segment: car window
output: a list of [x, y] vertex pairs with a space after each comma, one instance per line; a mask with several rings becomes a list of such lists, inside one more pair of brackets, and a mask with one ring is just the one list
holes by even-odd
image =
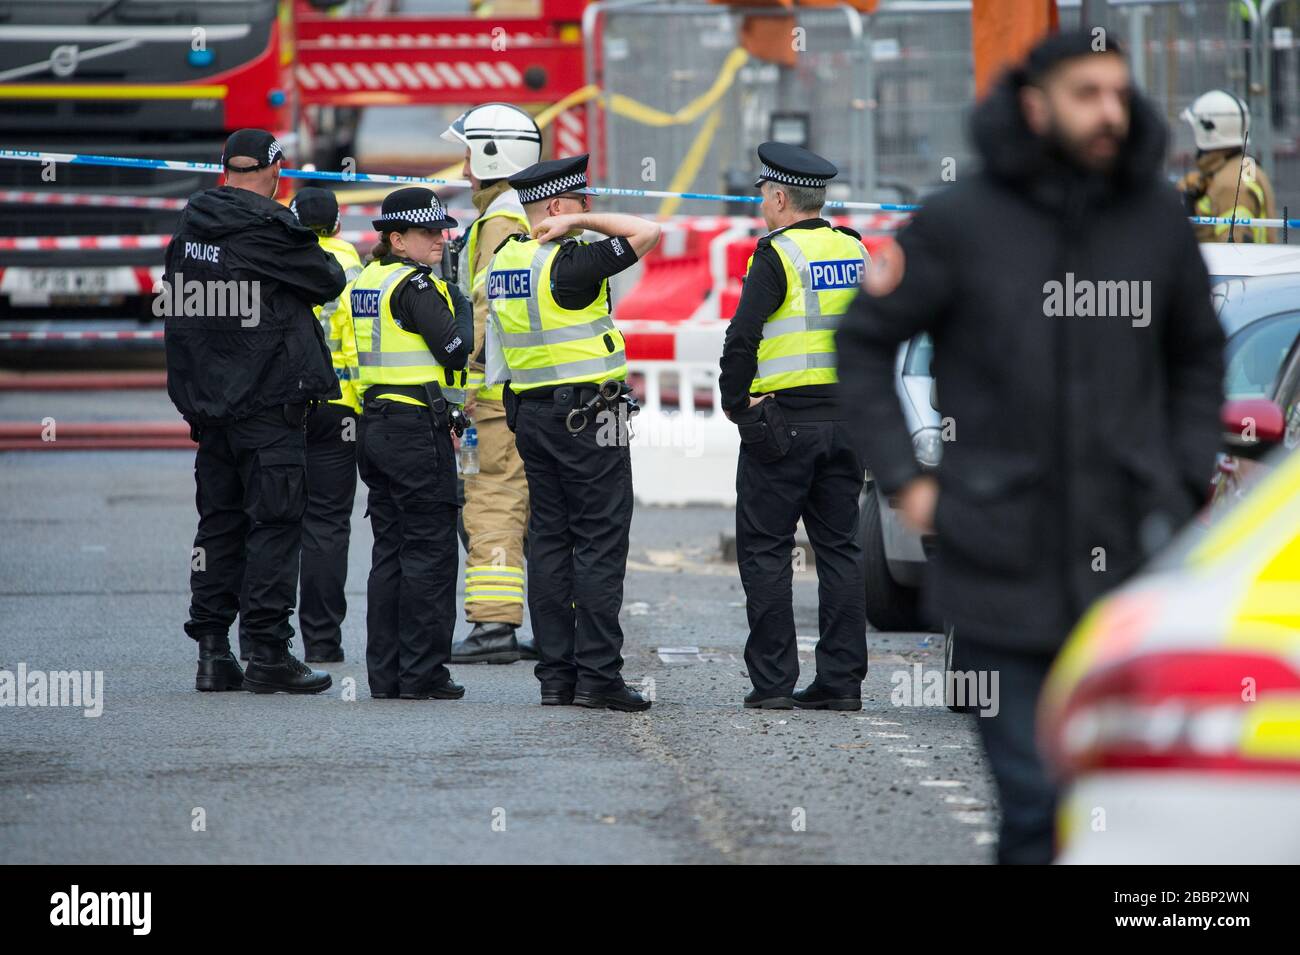
[[1284, 444], [1289, 450], [1300, 446], [1300, 336], [1296, 337], [1279, 374], [1273, 399], [1283, 411], [1285, 425]]
[[1224, 390], [1228, 398], [1269, 397], [1283, 361], [1300, 331], [1300, 310], [1274, 315], [1247, 325], [1230, 338], [1227, 344]]
[[931, 373], [930, 369], [933, 352], [933, 344], [928, 333], [922, 333], [911, 340], [904, 362], [903, 374], [930, 377]]

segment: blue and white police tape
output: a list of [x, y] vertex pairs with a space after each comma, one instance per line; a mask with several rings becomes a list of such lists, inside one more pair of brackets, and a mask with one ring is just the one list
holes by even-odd
[[[0, 159], [80, 165], [105, 166], [219, 174], [224, 171], [220, 164], [188, 161], [5, 149], [0, 149]], [[286, 168], [281, 172], [286, 178], [351, 183], [409, 184], [461, 188], [471, 188], [469, 181], [425, 177], [345, 172], [331, 172]], [[734, 202], [758, 204], [763, 200], [757, 195], [738, 196], [704, 193], [681, 193], [664, 191], [607, 187], [589, 187], [585, 192], [599, 196], [647, 198], [679, 198], [689, 200]], [[886, 203], [827, 201], [827, 207], [870, 211], [913, 212], [920, 206]]]
[[[6, 149], [0, 149], [0, 160], [11, 160], [150, 169], [221, 174], [224, 170], [220, 164], [132, 157]], [[469, 181], [425, 177], [345, 172], [330, 172], [289, 168], [281, 172], [286, 178], [322, 181], [400, 184], [470, 188]], [[598, 196], [641, 198], [679, 198], [685, 200], [715, 201], [757, 204], [762, 201], [760, 196], [677, 192], [611, 187], [589, 187], [586, 192]], [[1191, 216], [1190, 221], [1197, 225], [1235, 225], [1244, 228], [1300, 228], [1300, 219]], [[921, 207], [915, 204], [881, 203], [827, 200], [826, 207], [838, 209], [904, 213], [915, 211]]]

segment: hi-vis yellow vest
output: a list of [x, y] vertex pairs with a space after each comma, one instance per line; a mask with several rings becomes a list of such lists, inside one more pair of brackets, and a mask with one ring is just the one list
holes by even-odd
[[[385, 265], [372, 260], [353, 283], [350, 298], [351, 313], [355, 331], [359, 373], [359, 393], [362, 397], [374, 385], [421, 385], [436, 381], [448, 403], [464, 404], [465, 372], [442, 368], [419, 333], [401, 328], [395, 320], [391, 308], [393, 294], [404, 280], [418, 271], [412, 266], [401, 261]], [[449, 310], [455, 315], [455, 306], [444, 282], [431, 274], [425, 273], [446, 302]], [[425, 402], [403, 395], [387, 393], [380, 387], [375, 394], [405, 403], [427, 406]]]
[[[480, 231], [485, 222], [494, 217], [506, 217], [517, 223], [522, 234], [528, 235], [531, 227], [525, 215], [507, 207], [488, 212], [474, 221], [469, 228], [465, 249], [465, 256], [460, 268], [461, 288], [471, 297], [485, 281], [491, 261], [477, 272], [473, 272], [473, 264], [476, 260]], [[501, 402], [503, 396], [503, 384], [485, 385], [484, 372], [471, 370], [468, 374], [467, 389], [477, 391], [478, 397]]]
[[315, 314], [322, 327], [330, 353], [333, 367], [340, 383], [341, 397], [330, 402], [360, 412], [360, 401], [356, 390], [357, 364], [357, 351], [350, 309], [350, 297], [351, 284], [362, 271], [362, 265], [355, 249], [349, 242], [333, 237], [319, 237], [319, 244], [337, 260], [349, 283], [338, 298], [314, 308]]
[[610, 316], [607, 281], [603, 281], [593, 303], [580, 310], [564, 309], [552, 296], [551, 269], [563, 242], [542, 243], [520, 237], [507, 242], [495, 255], [488, 270], [489, 319], [498, 335], [512, 390], [516, 392], [569, 383], [601, 382], [608, 379], [624, 380], [627, 372], [624, 341]]
[[840, 319], [857, 293], [868, 258], [860, 240], [828, 226], [811, 229], [787, 229], [770, 234], [770, 243], [781, 261], [788, 291], [782, 305], [767, 318], [757, 355], [757, 373], [749, 389], [753, 395], [796, 387], [837, 382], [834, 335]]

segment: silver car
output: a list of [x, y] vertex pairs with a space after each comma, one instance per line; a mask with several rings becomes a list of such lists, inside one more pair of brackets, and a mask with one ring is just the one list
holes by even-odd
[[[926, 628], [919, 608], [919, 590], [932, 535], [923, 536], [903, 526], [897, 507], [876, 485], [868, 468], [861, 500], [861, 530], [866, 572], [866, 604], [868, 621], [878, 631], [913, 631]], [[929, 368], [934, 347], [928, 335], [922, 334], [900, 347], [896, 360], [895, 387], [918, 461], [925, 470], [937, 469], [942, 453], [943, 425]]]

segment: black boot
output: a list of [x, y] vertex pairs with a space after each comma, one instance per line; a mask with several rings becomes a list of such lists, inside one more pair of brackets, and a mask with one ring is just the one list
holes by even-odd
[[860, 695], [844, 696], [835, 696], [823, 688], [814, 680], [809, 686], [801, 690], [795, 690], [793, 696], [794, 705], [799, 708], [810, 709], [822, 709], [842, 711], [859, 711], [862, 707]]
[[578, 706], [597, 709], [611, 709], [626, 712], [635, 712], [647, 710], [651, 707], [652, 703], [638, 692], [624, 686], [617, 689], [600, 692], [578, 691], [574, 694], [573, 703]]
[[417, 693], [401, 693], [400, 698], [406, 700], [425, 700], [429, 699], [444, 700], [459, 700], [465, 696], [465, 688], [449, 677], [443, 682], [423, 692]]
[[290, 644], [257, 644], [253, 651], [253, 657], [244, 674], [244, 689], [257, 693], [269, 693], [282, 692], [302, 694], [312, 694], [324, 691], [332, 686], [332, 678], [327, 672], [310, 669], [290, 653]]
[[533, 638], [517, 638], [517, 643], [520, 659], [534, 661], [538, 660], [539, 656], [535, 641]]
[[308, 647], [304, 658], [306, 663], [340, 663], [345, 662], [344, 652], [340, 646]]
[[199, 649], [199, 658], [196, 679], [196, 690], [204, 692], [238, 690], [243, 688], [243, 671], [231, 651], [227, 636], [223, 635], [202, 635], [198, 637]]
[[498, 623], [477, 623], [466, 638], [453, 644], [450, 662], [459, 664], [478, 663], [494, 663], [507, 664], [520, 660], [520, 653], [515, 634], [515, 628], [512, 624]]
[[756, 689], [745, 696], [744, 701], [744, 708], [777, 709], [782, 709], [786, 710], [793, 709], [795, 702], [792, 696], [772, 695], [760, 695]]

